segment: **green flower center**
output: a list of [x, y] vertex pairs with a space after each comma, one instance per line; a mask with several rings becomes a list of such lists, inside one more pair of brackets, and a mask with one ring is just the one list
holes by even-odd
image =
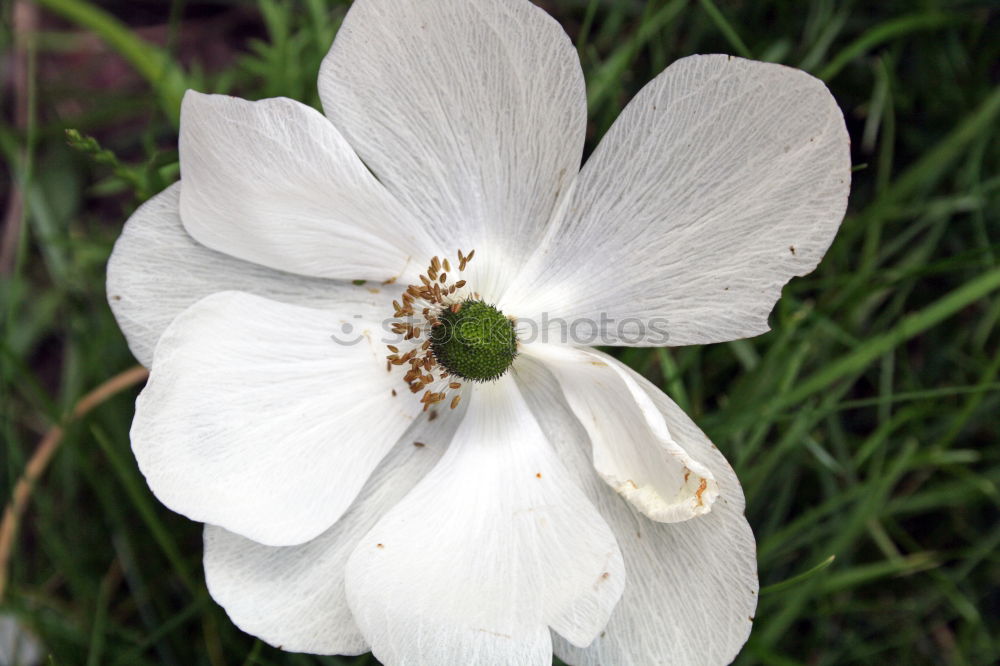
[[430, 333], [431, 347], [434, 357], [450, 374], [472, 381], [487, 381], [496, 379], [503, 375], [511, 365], [517, 353], [517, 341], [514, 322], [493, 306], [479, 300], [469, 299], [461, 303], [442, 309]]

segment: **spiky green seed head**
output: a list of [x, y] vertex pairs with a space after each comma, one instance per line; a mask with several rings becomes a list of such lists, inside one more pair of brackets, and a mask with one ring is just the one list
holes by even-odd
[[517, 342], [514, 323], [495, 307], [478, 300], [464, 301], [456, 313], [450, 308], [444, 308], [437, 318], [440, 323], [431, 329], [432, 351], [436, 359], [450, 374], [472, 381], [487, 381], [497, 379], [507, 371], [516, 356]]

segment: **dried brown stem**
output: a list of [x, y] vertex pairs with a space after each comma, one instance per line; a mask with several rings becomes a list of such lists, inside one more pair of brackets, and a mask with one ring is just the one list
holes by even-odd
[[51, 427], [42, 439], [28, 462], [22, 475], [15, 486], [11, 500], [5, 509], [0, 527], [0, 600], [3, 599], [8, 579], [8, 568], [19, 526], [36, 483], [50, 463], [63, 438], [66, 426], [84, 416], [93, 409], [121, 391], [145, 381], [149, 373], [147, 369], [141, 366], [136, 366], [109, 379], [84, 396], [78, 401], [69, 415], [61, 423]]

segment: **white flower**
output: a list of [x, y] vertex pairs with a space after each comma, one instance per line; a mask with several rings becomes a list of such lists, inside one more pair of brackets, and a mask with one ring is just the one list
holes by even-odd
[[[758, 590], [753, 539], [739, 482], [718, 450], [666, 395], [618, 360], [560, 337], [560, 323], [593, 322], [603, 344], [677, 345], [718, 342], [760, 334], [785, 282], [816, 267], [838, 228], [850, 188], [849, 144], [842, 115], [823, 83], [798, 70], [719, 55], [693, 56], [674, 63], [636, 95], [580, 171], [586, 123], [585, 85], [574, 48], [558, 24], [527, 0], [356, 0], [323, 65], [318, 84], [326, 116], [287, 98], [253, 102], [189, 92], [183, 103], [180, 143], [181, 179], [131, 217], [109, 263], [109, 300], [137, 358], [153, 368], [131, 428], [133, 450], [153, 492], [170, 508], [205, 524], [205, 572], [211, 593], [240, 628], [286, 650], [350, 655], [368, 651], [390, 666], [549, 664], [552, 652], [578, 665], [719, 664], [732, 660], [749, 635]], [[474, 301], [473, 292], [519, 322], [518, 357], [500, 378], [451, 388], [456, 363], [422, 366], [429, 326]], [[382, 321], [413, 310], [420, 334], [386, 351]], [[418, 276], [433, 262], [429, 279], [465, 285], [439, 297]], [[459, 275], [455, 247], [476, 255]]]

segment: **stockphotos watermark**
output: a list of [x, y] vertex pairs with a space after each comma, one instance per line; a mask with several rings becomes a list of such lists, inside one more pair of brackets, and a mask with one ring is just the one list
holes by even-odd
[[[669, 341], [668, 320], [664, 317], [615, 319], [602, 312], [598, 318], [576, 318], [568, 320], [543, 313], [538, 320], [527, 318], [515, 320], [516, 337], [521, 344], [550, 343], [589, 346], [612, 345], [642, 345], [663, 346]], [[330, 335], [331, 339], [340, 345], [353, 346], [367, 338], [374, 340], [375, 332], [362, 321], [362, 315], [354, 315], [351, 320], [343, 321], [339, 330]], [[414, 317], [410, 320], [395, 318], [384, 319], [378, 326], [379, 343], [386, 345], [397, 345], [405, 341], [405, 333], [394, 332], [393, 326], [402, 322], [424, 329], [427, 325], [426, 320], [420, 317]], [[495, 336], [498, 341], [509, 339], [510, 330], [500, 323], [494, 330], [486, 329], [474, 332], [478, 339], [488, 336]], [[451, 329], [450, 334], [462, 335]]]

